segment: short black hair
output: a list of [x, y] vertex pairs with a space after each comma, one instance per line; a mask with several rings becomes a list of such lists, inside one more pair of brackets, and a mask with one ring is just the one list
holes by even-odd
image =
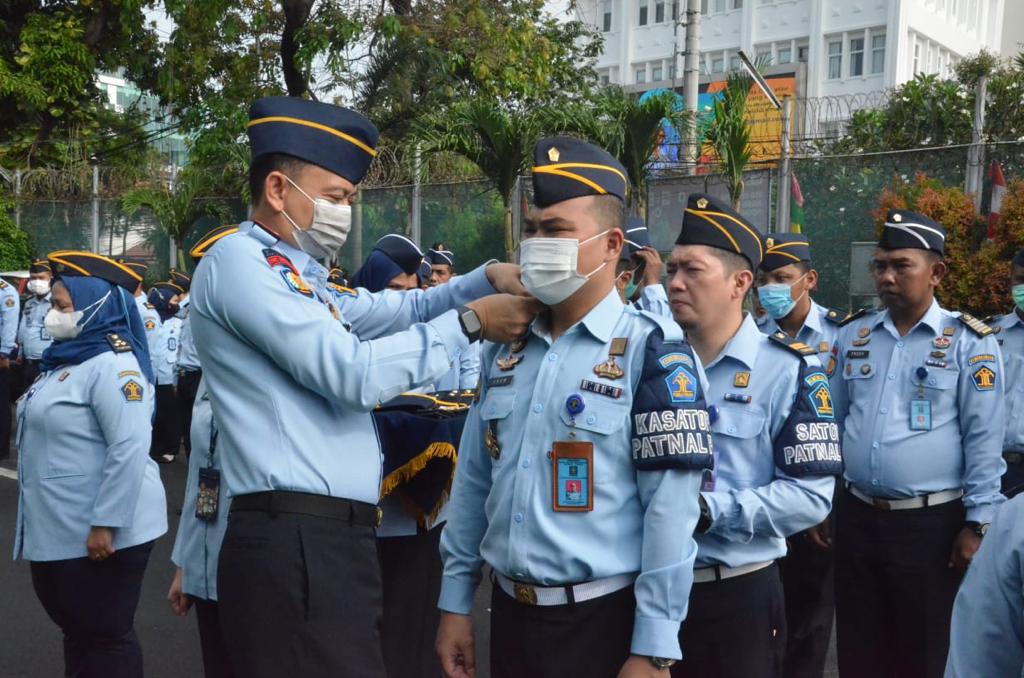
[[753, 271], [750, 261], [746, 257], [720, 248], [708, 246], [709, 252], [722, 262], [728, 274], [732, 274], [742, 270]]
[[627, 212], [625, 204], [617, 196], [609, 195], [594, 196], [592, 209], [599, 223], [607, 229], [623, 229], [627, 216]]
[[298, 175], [309, 163], [287, 154], [268, 154], [259, 157], [251, 163], [249, 171], [249, 177], [250, 199], [253, 206], [258, 205], [263, 197], [264, 186], [266, 178], [271, 172], [279, 171], [296, 180], [293, 175]]

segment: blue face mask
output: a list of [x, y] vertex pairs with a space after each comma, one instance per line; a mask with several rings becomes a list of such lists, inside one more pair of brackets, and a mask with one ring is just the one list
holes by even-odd
[[806, 290], [796, 299], [792, 299], [792, 287], [805, 278], [806, 274], [790, 285], [782, 283], [764, 285], [758, 288], [758, 296], [761, 304], [771, 318], [778, 320], [787, 316], [795, 307], [797, 302], [807, 294]]

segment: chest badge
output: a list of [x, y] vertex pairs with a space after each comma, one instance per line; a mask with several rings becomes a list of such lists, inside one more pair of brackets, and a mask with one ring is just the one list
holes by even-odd
[[871, 329], [867, 327], [863, 327], [858, 330], [858, 336], [862, 339], [867, 338], [871, 333]]
[[593, 371], [598, 376], [606, 379], [615, 380], [622, 378], [625, 373], [621, 366], [617, 363], [616, 358], [624, 355], [628, 345], [628, 337], [617, 337], [612, 340], [609, 350], [609, 355], [607, 360], [595, 366]]
[[952, 342], [948, 337], [942, 336], [944, 337], [939, 337], [933, 340], [933, 346], [938, 349], [946, 349], [950, 347]]
[[510, 354], [506, 357], [497, 359], [496, 363], [500, 371], [509, 371], [515, 368], [515, 366], [521, 362], [523, 358], [521, 355]]
[[749, 386], [750, 378], [750, 372], [744, 371], [735, 372], [733, 384], [735, 388], [746, 388]]
[[943, 328], [943, 335], [949, 337], [953, 336], [955, 332], [955, 327], [951, 326], [946, 326], [948, 327]]

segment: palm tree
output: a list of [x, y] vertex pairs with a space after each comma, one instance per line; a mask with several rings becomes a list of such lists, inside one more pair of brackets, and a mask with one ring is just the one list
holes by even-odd
[[594, 100], [574, 106], [569, 118], [575, 132], [605, 149], [622, 163], [633, 187], [629, 203], [634, 213], [646, 219], [647, 184], [650, 173], [650, 164], [667, 123], [681, 135], [692, 120], [679, 104], [677, 95], [666, 91], [649, 97], [642, 101], [618, 87], [609, 87], [601, 91]]
[[172, 188], [163, 182], [140, 186], [128, 191], [121, 199], [122, 208], [126, 216], [131, 217], [144, 207], [149, 208], [163, 231], [172, 239], [176, 246], [178, 269], [186, 270], [183, 244], [193, 225], [202, 217], [211, 217], [221, 220], [227, 219], [228, 210], [220, 200], [206, 197], [212, 184], [207, 172], [190, 165], [180, 172]]
[[[705, 127], [705, 141], [712, 146], [723, 168], [733, 208], [739, 210], [744, 187], [743, 174], [753, 155], [750, 145], [751, 130], [746, 118], [746, 106], [753, 79], [744, 71], [734, 71], [729, 74], [721, 97], [715, 100], [710, 117]], [[759, 61], [754, 65], [760, 69], [763, 62]]]
[[516, 244], [514, 240], [512, 212], [513, 194], [518, 177], [532, 165], [533, 147], [542, 136], [562, 131], [570, 126], [561, 107], [538, 107], [531, 110], [517, 111], [495, 99], [479, 97], [456, 102], [448, 109], [427, 116], [417, 123], [413, 136], [418, 141], [424, 153], [453, 152], [463, 156], [475, 164], [499, 193], [505, 210], [504, 227], [506, 258], [513, 261]]

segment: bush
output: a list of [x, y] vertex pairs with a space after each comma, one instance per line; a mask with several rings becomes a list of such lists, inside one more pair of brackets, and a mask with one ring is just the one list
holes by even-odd
[[940, 303], [945, 309], [965, 311], [980, 317], [1007, 312], [1013, 306], [1010, 294], [1010, 261], [1015, 251], [1024, 245], [1024, 181], [1012, 181], [1003, 202], [1001, 223], [992, 241], [986, 240], [986, 220], [974, 214], [973, 200], [959, 188], [950, 188], [920, 172], [912, 181], [895, 180], [880, 196], [879, 207], [874, 213], [877, 235], [881, 232], [887, 211], [891, 208], [903, 208], [924, 214], [943, 225], [947, 231], [946, 248], [946, 261], [949, 271], [936, 293]]
[[12, 200], [0, 195], [0, 270], [23, 270], [29, 267], [32, 257], [32, 248], [30, 239], [27, 233], [19, 229], [10, 215], [13, 205]]

